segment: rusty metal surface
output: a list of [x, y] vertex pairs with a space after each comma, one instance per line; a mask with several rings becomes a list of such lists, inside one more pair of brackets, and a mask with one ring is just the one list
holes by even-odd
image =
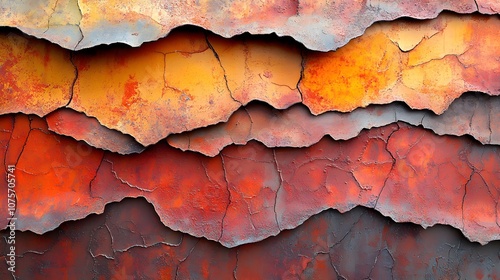
[[[254, 141], [242, 146], [228, 146], [215, 158], [171, 148], [165, 143], [158, 143], [139, 154], [123, 155], [100, 151], [80, 142], [48, 132], [43, 120], [36, 117], [12, 124], [14, 119], [27, 117], [3, 116], [5, 155], [16, 160], [18, 184], [32, 187], [18, 190], [19, 206], [16, 216], [19, 220], [18, 229], [42, 233], [52, 230], [64, 221], [82, 218], [92, 213], [101, 213], [105, 204], [125, 198], [143, 196], [153, 204], [163, 223], [170, 228], [219, 242], [228, 247], [259, 241], [286, 229], [295, 228], [311, 216], [325, 209], [333, 208], [345, 212], [359, 205], [373, 208], [399, 222], [411, 221], [425, 227], [437, 224], [447, 224], [461, 230], [470, 240], [485, 243], [500, 238], [497, 204], [499, 197], [497, 166], [500, 162], [499, 146], [484, 146], [470, 139], [450, 136], [438, 136], [428, 130], [399, 123], [362, 132], [356, 138], [346, 141], [336, 141], [326, 138], [308, 148], [301, 149], [283, 148], [270, 149]], [[11, 136], [14, 132], [24, 136], [23, 140]], [[19, 143], [23, 143], [23, 149], [19, 150]]]
[[[0, 158], [7, 176], [0, 180], [0, 233], [6, 242], [0, 242], [0, 279], [92, 278], [101, 279], [143, 278], [202, 279], [330, 279], [500, 279], [500, 123], [500, 17], [500, 2], [492, 0], [423, 1], [197, 1], [190, 3], [151, 0], [117, 1], [62, 0], [24, 1], [0, 0], [0, 121]], [[9, 274], [10, 265], [13, 251], [17, 262], [16, 273]], [[15, 177], [15, 200], [11, 199], [11, 177]], [[16, 248], [8, 247], [13, 233], [16, 238]], [[8, 217], [16, 218], [14, 231]]]
[[[1, 162], [5, 164], [3, 170], [7, 170], [7, 165], [15, 165], [19, 174], [16, 178], [17, 185], [26, 187], [17, 188], [16, 193], [18, 205], [15, 215], [24, 220], [19, 224], [20, 228], [31, 229], [39, 228], [52, 229], [62, 222], [81, 218], [104, 207], [103, 203], [98, 199], [88, 195], [89, 182], [95, 177], [100, 161], [103, 156], [103, 151], [91, 147], [82, 142], [78, 142], [73, 139], [56, 135], [49, 131], [45, 122], [41, 118], [22, 115], [6, 115], [1, 117], [4, 134], [1, 145], [4, 150]], [[7, 193], [7, 180], [1, 180], [1, 189]], [[8, 219], [4, 219], [0, 223], [5, 227]], [[2, 215], [6, 218], [9, 212], [4, 211]], [[31, 222], [36, 226], [32, 228]], [[86, 196], [83, 200], [82, 193]]]
[[241, 104], [233, 99], [225, 81], [225, 73], [213, 51], [209, 46], [202, 30], [195, 30], [176, 33], [162, 40], [144, 45], [140, 48], [133, 49], [129, 47], [112, 47], [78, 53], [74, 59], [78, 72], [78, 77], [74, 85], [74, 95], [68, 107], [97, 118], [105, 126], [133, 136], [141, 143], [147, 145], [155, 143], [170, 133], [184, 131], [226, 120]]
[[[27, 232], [18, 232], [18, 270], [17, 279], [76, 278], [108, 279], [112, 278], [197, 279], [320, 279], [332, 278], [349, 279], [422, 279], [426, 278], [447, 279], [497, 279], [500, 275], [499, 258], [499, 240], [485, 246], [469, 242], [457, 231], [447, 226], [436, 226], [425, 230], [414, 224], [398, 224], [369, 209], [359, 207], [345, 214], [331, 210], [318, 214], [294, 230], [284, 232], [258, 243], [228, 249], [214, 242], [177, 232], [163, 226], [154, 212], [154, 207], [141, 199], [127, 199], [107, 206], [104, 214], [90, 216], [80, 221], [63, 223], [59, 230], [40, 235]], [[0, 276], [3, 280], [9, 278], [5, 263], [1, 261]], [[0, 253], [4, 259], [9, 251], [3, 242], [0, 246]]]
[[71, 87], [75, 79], [75, 69], [70, 60], [70, 53], [52, 44], [14, 32], [2, 30], [0, 34], [0, 114], [21, 112], [43, 116], [58, 108], [66, 105], [71, 97]]

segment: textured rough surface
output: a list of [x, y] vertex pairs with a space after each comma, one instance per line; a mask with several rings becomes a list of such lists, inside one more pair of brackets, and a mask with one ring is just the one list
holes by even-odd
[[192, 3], [177, 1], [139, 0], [123, 2], [117, 1], [57, 0], [32, 1], [28, 4], [2, 0], [1, 5], [0, 16], [0, 25], [16, 27], [29, 34], [47, 39], [70, 49], [78, 49], [119, 42], [137, 46], [144, 42], [156, 40], [164, 36], [177, 26], [188, 24], [197, 25], [226, 37], [247, 32], [254, 34], [265, 34], [274, 33], [291, 36], [311, 49], [326, 51], [335, 49], [342, 46], [352, 39], [362, 34], [367, 27], [378, 21], [388, 21], [407, 16], [419, 19], [435, 18], [443, 9], [461, 13], [472, 13], [476, 11], [487, 14], [497, 14], [500, 10], [500, 6], [495, 0], [421, 1], [362, 1], [349, 2], [345, 1], [284, 1], [280, 0], [263, 2], [253, 1], [197, 1]]
[[231, 40], [212, 35], [207, 38], [225, 71], [228, 87], [235, 99], [244, 104], [254, 100], [260, 100], [272, 104], [276, 108], [281, 109], [302, 101], [297, 85], [300, 79], [302, 67], [302, 59], [299, 46], [296, 42], [290, 39], [281, 38], [277, 40], [276, 36], [241, 36]]
[[[92, 213], [102, 213], [105, 204], [125, 198], [143, 196], [153, 204], [163, 223], [170, 228], [219, 242], [230, 247], [257, 241], [278, 234], [281, 230], [295, 228], [311, 216], [329, 208], [345, 212], [358, 205], [374, 208], [383, 214], [401, 222], [411, 221], [425, 227], [437, 224], [447, 224], [459, 229], [471, 240], [486, 243], [500, 238], [498, 203], [500, 192], [498, 188], [500, 155], [498, 146], [483, 146], [470, 139], [447, 136], [440, 137], [427, 130], [400, 123], [364, 131], [357, 137], [348, 141], [336, 141], [326, 138], [308, 148], [302, 149], [279, 148], [271, 149], [253, 141], [243, 146], [225, 147], [217, 157], [207, 157], [193, 152], [182, 152], [163, 143], [159, 143], [138, 154], [124, 156], [94, 149], [81, 142], [47, 132], [43, 119], [20, 116], [3, 116], [6, 153], [6, 165], [16, 159], [18, 184], [33, 186], [17, 190], [19, 203], [16, 215], [19, 229], [43, 233], [53, 229], [64, 221], [82, 218]], [[23, 143], [23, 150], [16, 149], [15, 143]], [[15, 133], [25, 138], [13, 137]]]
[[[233, 144], [241, 145], [255, 139], [268, 147], [306, 147], [316, 143], [325, 135], [329, 135], [336, 140], [347, 140], [355, 137], [364, 129], [384, 126], [394, 122], [401, 121], [414, 125], [420, 125], [440, 135], [470, 135], [484, 144], [500, 144], [500, 132], [495, 128], [500, 126], [500, 99], [477, 93], [467, 93], [454, 101], [443, 114], [437, 115], [426, 110], [412, 110], [400, 102], [387, 105], [371, 105], [366, 108], [360, 108], [348, 113], [329, 112], [316, 116], [311, 115], [305, 106], [297, 105], [285, 110], [276, 110], [267, 105], [254, 102], [238, 110], [225, 122], [215, 125], [169, 136], [167, 140], [170, 145], [177, 148], [199, 152], [209, 156], [215, 156], [226, 146]], [[132, 137], [102, 126], [96, 119], [87, 117], [70, 109], [60, 109], [46, 116], [49, 129], [59, 134], [69, 136], [86, 142], [91, 146], [122, 154], [137, 153], [145, 149]]]
[[0, 157], [3, 167], [0, 189], [0, 279], [129, 279], [500, 279], [500, 110], [500, 2], [495, 0], [341, 1], [238, 1], [78, 0], [0, 1]]
[[71, 88], [75, 78], [75, 69], [70, 61], [70, 55], [68, 51], [64, 51], [55, 45], [46, 42], [5, 30], [0, 30], [0, 114], [22, 112], [29, 114], [45, 115], [58, 108], [67, 104], [71, 94]]
[[74, 94], [69, 107], [95, 117], [105, 126], [133, 135], [141, 143], [147, 145], [155, 143], [160, 139], [171, 133], [181, 132], [225, 120], [240, 106], [231, 96], [226, 84], [224, 71], [213, 52], [208, 46], [204, 32], [198, 30], [172, 34], [166, 39], [148, 44], [136, 49], [125, 47], [104, 48], [97, 52], [90, 50], [76, 55], [74, 60], [79, 73], [74, 86]]
[[[76, 278], [99, 278], [210, 279], [326, 279], [334, 277], [342, 279], [423, 279], [427, 278], [446, 279], [497, 279], [500, 275], [498, 241], [482, 246], [468, 242], [457, 231], [445, 226], [436, 226], [425, 230], [414, 224], [396, 224], [370, 209], [358, 208], [344, 214], [331, 210], [316, 215], [299, 227], [258, 243], [228, 249], [214, 242], [196, 238], [165, 228], [159, 221], [151, 205], [140, 199], [128, 199], [108, 206], [103, 215], [92, 215], [80, 221], [64, 223], [59, 230], [40, 235], [24, 232], [17, 232], [19, 242], [17, 279]], [[5, 280], [10, 276], [4, 260], [0, 272], [0, 277]], [[0, 255], [5, 259], [9, 249], [3, 242], [0, 246]]]
[[[62, 137], [49, 132], [46, 123], [38, 117], [29, 117], [25, 115], [2, 116], [2, 124], [6, 126], [3, 130], [6, 137], [1, 141], [6, 151], [1, 154], [5, 157], [2, 161], [5, 165], [4, 170], [10, 165], [16, 165], [16, 184], [21, 187], [16, 189], [16, 193], [18, 206], [15, 214], [19, 219], [18, 225], [20, 229], [28, 229], [36, 231], [43, 228], [43, 232], [51, 230], [64, 221], [83, 218], [89, 214], [103, 208], [103, 204], [99, 199], [89, 196], [89, 184], [94, 178], [103, 155], [103, 151], [91, 147], [85, 144], [66, 137]], [[8, 212], [3, 210], [1, 224], [6, 225]], [[7, 193], [7, 181], [2, 179], [2, 189]], [[7, 138], [9, 129], [11, 137]]]
[[82, 16], [77, 0], [38, 0], [18, 1], [2, 0], [0, 3], [0, 26], [6, 26], [15, 27], [28, 34], [43, 38], [60, 45], [71, 49], [81, 40], [83, 35], [79, 26]]
[[185, 150], [197, 151], [209, 156], [215, 156], [226, 146], [233, 144], [243, 145], [252, 140], [256, 140], [268, 147], [307, 147], [319, 142], [326, 134], [337, 140], [347, 140], [355, 137], [364, 129], [384, 126], [394, 122], [401, 121], [414, 125], [420, 125], [440, 135], [470, 135], [484, 144], [500, 144], [500, 136], [497, 128], [500, 127], [500, 98], [477, 93], [468, 93], [455, 100], [441, 116], [426, 110], [419, 111], [410, 109], [402, 103], [393, 103], [386, 105], [371, 105], [366, 108], [360, 108], [348, 113], [330, 112], [315, 116], [311, 115], [305, 106], [295, 105], [288, 109], [280, 111], [262, 103], [253, 103], [235, 112], [227, 122], [179, 134], [169, 136], [167, 140], [170, 145]]
[[[365, 34], [335, 52], [308, 52], [304, 58], [304, 73], [299, 87], [303, 94], [303, 103], [309, 107], [313, 114], [317, 114], [332, 110], [345, 112], [374, 103], [383, 104], [398, 100], [403, 101], [415, 109], [429, 109], [439, 114], [443, 112], [453, 100], [466, 91], [479, 91], [494, 95], [500, 94], [500, 61], [494, 53], [500, 49], [500, 43], [497, 39], [500, 34], [500, 21], [498, 17], [476, 16], [464, 16], [460, 17], [450, 14], [443, 14], [437, 18], [418, 25], [410, 21], [403, 21], [398, 23], [388, 22], [377, 24], [366, 30]], [[423, 32], [422, 37], [408, 34], [410, 32]]]

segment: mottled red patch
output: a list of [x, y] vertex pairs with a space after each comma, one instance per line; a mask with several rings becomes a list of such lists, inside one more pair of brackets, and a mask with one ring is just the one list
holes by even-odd
[[136, 102], [138, 97], [137, 98], [138, 93], [137, 91], [139, 84], [134, 78], [135, 77], [131, 75], [130, 77], [129, 75], [129, 80], [125, 83], [124, 88], [124, 94], [122, 98], [122, 102], [121, 105], [127, 109], [129, 109], [132, 104]]

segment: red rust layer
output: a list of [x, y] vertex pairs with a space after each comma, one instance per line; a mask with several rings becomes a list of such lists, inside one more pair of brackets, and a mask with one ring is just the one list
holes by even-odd
[[[483, 246], [468, 242], [458, 231], [446, 226], [436, 226], [425, 230], [414, 224], [397, 224], [372, 210], [359, 207], [343, 214], [332, 210], [316, 215], [297, 228], [254, 244], [249, 244], [229, 249], [214, 242], [173, 231], [161, 224], [151, 205], [140, 199], [126, 199], [106, 207], [105, 214], [89, 216], [80, 221], [64, 223], [59, 229], [40, 236], [27, 232], [16, 232], [16, 279], [78, 278], [115, 279], [135, 278], [160, 279], [279, 279], [327, 279], [331, 278], [354, 279], [423, 279], [427, 277], [438, 279], [452, 279], [458, 276], [468, 279], [499, 279], [498, 252], [499, 241]], [[11, 278], [6, 261], [10, 251], [6, 242], [0, 244], [0, 254], [4, 260], [0, 265], [0, 278], [5, 279]], [[3, 231], [4, 236], [10, 233]]]
[[[332, 208], [345, 212], [358, 205], [374, 208], [397, 221], [417, 223], [425, 227], [436, 224], [447, 224], [459, 229], [471, 240], [486, 243], [500, 238], [498, 207], [499, 196], [497, 167], [500, 162], [499, 147], [481, 145], [470, 139], [446, 136], [440, 137], [427, 130], [399, 123], [362, 132], [357, 138], [347, 141], [336, 141], [326, 138], [311, 147], [303, 149], [279, 148], [271, 149], [253, 141], [243, 146], [227, 146], [219, 155], [213, 158], [190, 152], [182, 152], [163, 143], [152, 146], [142, 153], [124, 156], [94, 149], [81, 142], [50, 133], [42, 119], [33, 116], [28, 122], [13, 122], [14, 116], [4, 116], [1, 123], [5, 126], [2, 141], [9, 159], [17, 159], [17, 185], [26, 187], [18, 189], [18, 207], [16, 216], [19, 220], [19, 229], [42, 233], [53, 229], [64, 221], [83, 218], [91, 213], [101, 213], [105, 204], [125, 198], [143, 196], [154, 205], [163, 223], [172, 229], [218, 241], [228, 247], [261, 240], [285, 229], [294, 228], [313, 215], [325, 209]], [[25, 142], [20, 152], [18, 138]], [[1, 188], [7, 188], [4, 181]]]
[[[53, 228], [64, 221], [79, 219], [93, 212], [102, 211], [104, 204], [99, 199], [93, 198], [89, 192], [90, 183], [95, 176], [104, 152], [77, 141], [51, 133], [47, 128], [45, 121], [36, 116], [16, 115], [1, 116], [4, 124], [12, 123], [12, 133], [10, 139], [3, 142], [6, 148], [2, 161], [6, 166], [15, 165], [16, 190], [17, 200], [16, 217], [22, 220], [19, 227], [27, 229], [44, 228], [44, 232]], [[6, 191], [6, 181], [3, 181], [1, 187]], [[34, 228], [30, 226], [37, 224]]]

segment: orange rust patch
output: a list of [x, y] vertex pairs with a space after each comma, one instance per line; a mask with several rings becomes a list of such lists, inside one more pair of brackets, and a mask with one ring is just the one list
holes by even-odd
[[[332, 110], [345, 112], [374, 103], [383, 104], [401, 99], [414, 109], [430, 109], [439, 114], [443, 112], [453, 100], [466, 91], [481, 91], [493, 95], [499, 95], [500, 62], [494, 58], [498, 56], [498, 42], [494, 38], [500, 36], [500, 20], [494, 17], [476, 16], [458, 16], [450, 14], [444, 14], [435, 19], [419, 23], [400, 21], [396, 26], [391, 23], [378, 23], [367, 29], [364, 35], [353, 40], [345, 46], [333, 52], [324, 53], [310, 52], [305, 56], [305, 66], [304, 75], [299, 86], [304, 95], [304, 102], [315, 115]], [[398, 49], [397, 44], [405, 51]]]
[[300, 86], [304, 96], [304, 102], [315, 114], [331, 110], [350, 111], [358, 107], [367, 105], [382, 98], [382, 91], [394, 85], [398, 78], [401, 61], [399, 49], [391, 44], [383, 32], [371, 28], [367, 33], [334, 52], [323, 53], [315, 52], [307, 52], [305, 60], [305, 71]]
[[254, 100], [260, 100], [272, 104], [277, 108], [286, 108], [295, 103], [301, 102], [301, 97], [297, 87], [300, 77], [302, 60], [299, 47], [295, 42], [268, 36], [264, 37], [238, 37], [230, 40], [222, 38], [218, 36], [209, 36], [209, 41], [220, 58], [221, 64], [224, 67], [229, 87], [234, 98], [244, 104]]
[[64, 50], [57, 46], [37, 39], [20, 35], [15, 32], [8, 32], [3, 31], [0, 35], [0, 92], [0, 114], [19, 112], [43, 116], [68, 103], [71, 95], [71, 87], [76, 74], [69, 58], [69, 51]]
[[141, 144], [148, 145], [155, 143], [169, 134], [191, 129], [224, 120], [240, 105], [231, 98], [224, 79], [224, 73], [215, 56], [207, 46], [204, 33], [199, 31], [175, 34], [157, 42], [149, 43], [137, 49], [125, 48], [105, 48], [97, 53], [79, 53], [75, 58], [75, 63], [80, 71], [74, 89], [74, 97], [69, 107], [95, 117], [105, 126], [133, 135]]

